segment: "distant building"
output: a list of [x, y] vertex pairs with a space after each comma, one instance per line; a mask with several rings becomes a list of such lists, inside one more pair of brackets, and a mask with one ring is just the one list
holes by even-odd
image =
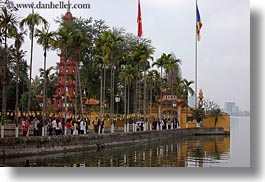
[[224, 112], [226, 112], [230, 114], [231, 115], [237, 115], [239, 110], [238, 107], [235, 102], [225, 102], [224, 105]]

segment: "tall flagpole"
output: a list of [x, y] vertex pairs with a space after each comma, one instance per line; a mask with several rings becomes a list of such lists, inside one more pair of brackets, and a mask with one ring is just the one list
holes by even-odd
[[197, 66], [197, 25], [198, 27], [197, 22], [198, 24], [197, 19], [197, 0], [196, 0], [195, 13], [196, 13], [195, 20], [196, 25], [195, 28], [196, 28], [195, 35], [195, 107], [197, 107], [197, 87], [198, 81], [197, 68], [198, 64]]

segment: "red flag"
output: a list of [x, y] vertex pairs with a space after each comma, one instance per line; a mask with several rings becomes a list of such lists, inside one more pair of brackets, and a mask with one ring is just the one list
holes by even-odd
[[142, 18], [141, 13], [140, 0], [138, 0], [138, 15], [137, 19], [138, 27], [138, 37], [141, 37], [142, 35]]

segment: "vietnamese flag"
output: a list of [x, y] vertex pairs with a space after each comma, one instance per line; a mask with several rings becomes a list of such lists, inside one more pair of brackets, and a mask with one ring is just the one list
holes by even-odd
[[142, 35], [142, 18], [141, 13], [140, 0], [138, 0], [138, 15], [137, 19], [138, 27], [138, 37], [141, 37]]

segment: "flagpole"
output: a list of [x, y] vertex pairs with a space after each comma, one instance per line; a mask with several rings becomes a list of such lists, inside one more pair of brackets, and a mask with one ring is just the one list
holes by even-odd
[[196, 29], [197, 25], [197, 0], [196, 0], [196, 4], [195, 11], [196, 14], [195, 19], [195, 26], [196, 24], [195, 29], [196, 27], [195, 36], [195, 107], [197, 107], [197, 86], [198, 82], [197, 67], [198, 67], [197, 62], [197, 27]]

